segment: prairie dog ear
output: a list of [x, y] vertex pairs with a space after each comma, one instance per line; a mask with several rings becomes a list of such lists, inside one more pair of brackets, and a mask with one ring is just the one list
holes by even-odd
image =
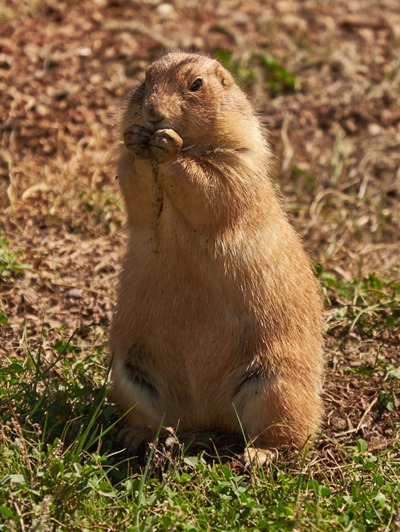
[[217, 77], [223, 86], [230, 86], [234, 84], [234, 80], [232, 76], [222, 65], [217, 62], [215, 72]]

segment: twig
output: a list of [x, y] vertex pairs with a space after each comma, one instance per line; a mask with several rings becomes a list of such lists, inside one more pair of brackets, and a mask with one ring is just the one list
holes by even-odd
[[368, 27], [374, 29], [388, 29], [392, 31], [392, 27], [386, 18], [382, 16], [376, 16], [372, 17], [358, 14], [351, 14], [342, 18], [339, 23], [341, 26], [348, 27], [355, 27], [359, 28]]

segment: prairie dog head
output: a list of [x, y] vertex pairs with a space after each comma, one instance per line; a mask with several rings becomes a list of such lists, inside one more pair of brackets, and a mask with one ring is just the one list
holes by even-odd
[[250, 141], [254, 145], [255, 137], [261, 137], [260, 127], [248, 99], [236, 84], [232, 76], [218, 61], [203, 55], [177, 52], [169, 53], [148, 66], [145, 73], [145, 81], [134, 90], [130, 97], [125, 115], [122, 121], [122, 131], [134, 124], [142, 125], [151, 131], [162, 129], [173, 129], [183, 138], [185, 148], [195, 145], [213, 146], [217, 145], [228, 148], [247, 148]]

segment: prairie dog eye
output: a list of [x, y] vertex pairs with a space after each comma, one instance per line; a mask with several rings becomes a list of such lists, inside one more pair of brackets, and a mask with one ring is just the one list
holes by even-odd
[[192, 92], [196, 92], [202, 89], [203, 82], [202, 78], [198, 77], [191, 85], [189, 90]]

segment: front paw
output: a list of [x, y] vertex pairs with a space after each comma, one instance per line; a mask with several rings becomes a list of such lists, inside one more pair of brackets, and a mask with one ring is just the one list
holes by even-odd
[[174, 158], [180, 151], [183, 145], [183, 140], [173, 129], [161, 129], [154, 132], [149, 141], [149, 148], [152, 156], [157, 162], [161, 163]]
[[142, 126], [138, 125], [131, 125], [124, 133], [124, 142], [126, 147], [130, 153], [140, 158], [147, 159], [151, 157], [149, 146], [149, 141], [153, 133], [154, 132]]

